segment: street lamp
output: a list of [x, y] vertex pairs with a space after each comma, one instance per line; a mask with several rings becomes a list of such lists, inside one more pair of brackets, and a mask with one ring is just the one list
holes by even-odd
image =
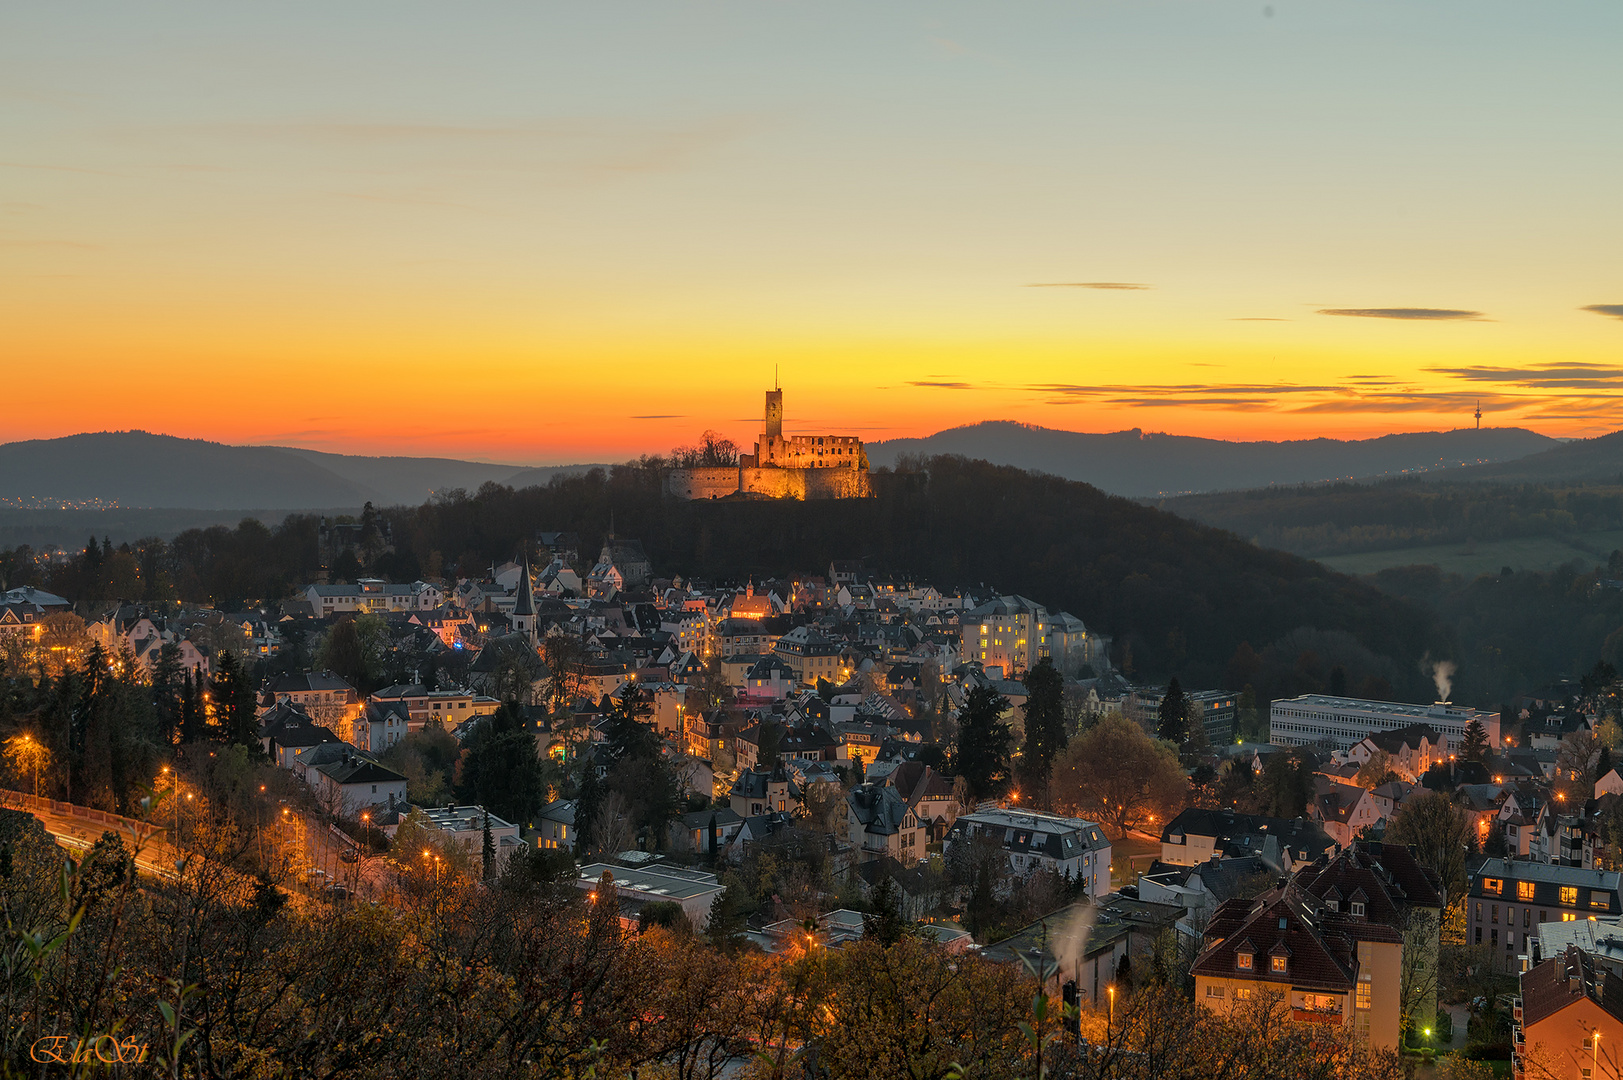
[[1598, 1045], [1601, 1037], [1601, 1033], [1597, 1027], [1593, 1032], [1591, 1040], [1592, 1048], [1592, 1067], [1590, 1073], [1591, 1078], [1598, 1077]]
[[1109, 1004], [1109, 1024], [1113, 1027], [1114, 1003], [1116, 995], [1116, 987], [1112, 984], [1108, 984], [1107, 989]]

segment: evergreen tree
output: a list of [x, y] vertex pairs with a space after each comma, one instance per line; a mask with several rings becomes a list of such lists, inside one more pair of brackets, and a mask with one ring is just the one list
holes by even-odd
[[1067, 744], [1063, 702], [1063, 677], [1047, 656], [1025, 674], [1023, 681], [1027, 691], [1027, 700], [1023, 707], [1025, 723], [1025, 738], [1018, 771], [1022, 789], [1028, 793], [1033, 804], [1045, 808], [1050, 805], [1050, 779], [1054, 761]]
[[181, 695], [181, 712], [180, 737], [182, 745], [192, 745], [203, 741], [206, 736], [206, 717], [202, 700], [202, 677], [200, 672], [194, 681], [192, 670], [188, 668], [183, 675]]
[[250, 674], [242, 659], [232, 650], [222, 650], [217, 659], [218, 667], [211, 690], [217, 737], [230, 745], [241, 745], [252, 755], [260, 754], [262, 748], [259, 737], [255, 694]]
[[489, 882], [493, 880], [496, 854], [490, 822], [490, 815], [488, 809], [484, 812], [483, 825], [482, 872], [482, 880]]
[[1158, 709], [1158, 737], [1180, 747], [1187, 738], [1187, 720], [1188, 704], [1178, 679], [1174, 677], [1170, 681]]
[[870, 896], [870, 903], [874, 910], [871, 914], [864, 914], [864, 936], [875, 939], [887, 946], [896, 944], [905, 936], [909, 935], [913, 928], [902, 912], [900, 890], [895, 881], [887, 876], [874, 886]]
[[597, 766], [590, 753], [583, 755], [583, 774], [577, 798], [574, 820], [575, 830], [575, 853], [580, 856], [587, 854], [589, 839], [602, 812], [602, 805], [606, 792], [599, 776]]
[[712, 902], [708, 920], [706, 924], [705, 934], [711, 945], [720, 951], [729, 952], [736, 948], [742, 938], [746, 925], [745, 914], [741, 907], [737, 885], [730, 882]]
[[1466, 725], [1461, 746], [1461, 755], [1464, 761], [1481, 762], [1489, 750], [1485, 728], [1474, 716]]
[[163, 745], [172, 745], [179, 740], [182, 720], [182, 673], [179, 644], [167, 642], [160, 646], [158, 657], [152, 671], [151, 686], [153, 702], [159, 726], [159, 737]]
[[466, 801], [483, 806], [508, 821], [522, 825], [532, 819], [544, 801], [546, 786], [543, 769], [534, 737], [526, 725], [523, 710], [510, 702], [478, 722], [463, 742], [459, 795]]
[[976, 799], [993, 798], [1005, 788], [1008, 778], [1009, 758], [1013, 743], [1012, 729], [1001, 719], [1009, 703], [993, 686], [977, 686], [970, 691], [967, 703], [960, 717], [960, 728], [953, 756], [953, 768], [957, 775], [964, 777]]
[[650, 721], [653, 711], [642, 688], [634, 681], [623, 686], [619, 699], [611, 706], [605, 725], [606, 744], [612, 761], [616, 764], [624, 761], [659, 756], [663, 740]]

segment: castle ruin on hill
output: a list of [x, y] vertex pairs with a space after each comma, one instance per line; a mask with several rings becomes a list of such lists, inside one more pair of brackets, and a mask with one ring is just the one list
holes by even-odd
[[867, 497], [871, 492], [868, 460], [861, 438], [835, 435], [783, 435], [783, 392], [777, 388], [767, 391], [764, 424], [752, 454], [741, 454], [737, 466], [705, 466], [669, 470], [664, 486], [668, 494], [684, 499], [716, 499], [737, 495], [760, 498], [827, 499]]

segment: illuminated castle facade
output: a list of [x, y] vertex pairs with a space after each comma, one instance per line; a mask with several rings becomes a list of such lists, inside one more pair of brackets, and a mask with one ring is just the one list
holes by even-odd
[[670, 470], [665, 481], [667, 494], [688, 499], [717, 499], [737, 494], [766, 498], [823, 499], [866, 497], [871, 493], [868, 462], [862, 441], [856, 437], [830, 435], [785, 436], [783, 432], [783, 394], [780, 388], [766, 392], [765, 422], [752, 454], [740, 455], [738, 466], [720, 466]]

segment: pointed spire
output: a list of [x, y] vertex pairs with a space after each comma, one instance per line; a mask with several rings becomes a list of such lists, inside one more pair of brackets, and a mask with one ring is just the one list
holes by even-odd
[[535, 614], [533, 591], [533, 583], [528, 559], [526, 554], [523, 565], [523, 570], [518, 589], [518, 593], [513, 613], [515, 617], [522, 616], [533, 618]]

